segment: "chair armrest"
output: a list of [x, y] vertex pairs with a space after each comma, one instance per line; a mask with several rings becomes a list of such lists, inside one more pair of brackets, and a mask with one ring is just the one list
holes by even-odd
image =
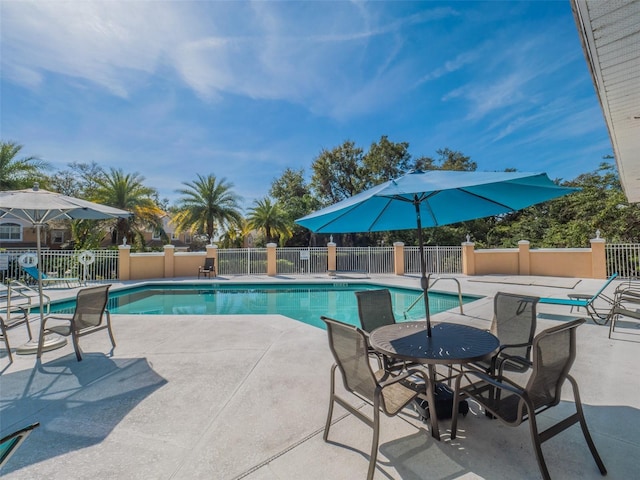
[[[416, 376], [420, 377], [420, 381], [424, 382], [424, 389], [428, 383], [426, 375], [423, 371], [416, 369], [411, 369], [398, 376], [392, 376], [390, 373], [390, 378], [386, 380], [379, 382], [380, 387], [384, 388], [395, 383], [407, 380], [410, 376]], [[414, 385], [422, 391], [421, 384], [414, 382], [405, 382], [406, 386]]]
[[458, 376], [458, 380], [456, 380], [456, 385], [458, 385], [461, 378], [467, 375], [471, 375], [477, 377], [484, 382], [497, 388], [508, 391], [521, 397], [523, 397], [525, 392], [521, 387], [512, 381], [507, 378], [502, 378], [499, 380], [485, 373], [474, 370], [466, 370]]

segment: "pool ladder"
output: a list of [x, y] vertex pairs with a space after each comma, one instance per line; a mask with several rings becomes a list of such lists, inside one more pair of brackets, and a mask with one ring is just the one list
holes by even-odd
[[[438, 281], [443, 280], [450, 280], [454, 281], [457, 285], [460, 314], [464, 316], [463, 307], [463, 303], [460, 283], [457, 278], [453, 277], [437, 277], [429, 286], [429, 288], [433, 287]], [[424, 292], [419, 295], [409, 307], [403, 313], [405, 321], [407, 319], [407, 315], [412, 308], [421, 300], [423, 300], [424, 296]]]

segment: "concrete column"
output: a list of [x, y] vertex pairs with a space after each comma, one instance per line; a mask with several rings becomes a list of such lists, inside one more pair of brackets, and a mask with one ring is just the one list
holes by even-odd
[[530, 275], [531, 268], [530, 265], [531, 262], [530, 257], [530, 242], [526, 240], [522, 240], [518, 242], [519, 257], [519, 275]]
[[164, 278], [173, 278], [175, 275], [175, 245], [164, 245]]
[[218, 270], [219, 272], [218, 253], [218, 249], [217, 245], [213, 244], [210, 244], [206, 246], [206, 257], [209, 258], [213, 258], [214, 260], [215, 272], [214, 277], [217, 276]]
[[599, 237], [599, 230], [595, 238], [590, 240], [592, 257], [592, 277], [596, 279], [607, 279], [606, 256], [605, 248], [606, 240]]
[[269, 243], [266, 245], [267, 249], [267, 276], [277, 276], [277, 257], [276, 253], [277, 243]]
[[327, 245], [327, 270], [337, 270], [337, 245], [333, 242], [329, 242]]
[[404, 242], [393, 242], [394, 252], [394, 274], [402, 276], [405, 272], [405, 263], [404, 246]]
[[130, 260], [130, 252], [131, 248], [130, 245], [119, 245], [118, 248], [119, 252], [118, 259], [118, 272], [119, 280], [124, 281], [131, 279]]
[[475, 259], [475, 243], [470, 241], [462, 242], [462, 270], [463, 274], [472, 276], [476, 274]]

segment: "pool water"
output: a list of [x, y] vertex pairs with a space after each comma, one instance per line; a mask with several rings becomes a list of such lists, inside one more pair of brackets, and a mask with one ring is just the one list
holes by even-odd
[[[267, 285], [263, 284], [223, 285], [182, 284], [178, 285], [148, 285], [110, 292], [108, 307], [111, 314], [172, 315], [280, 314], [324, 329], [324, 323], [319, 319], [322, 315], [355, 325], [359, 325], [358, 312], [355, 291], [388, 288], [391, 294], [393, 307], [397, 321], [405, 321], [404, 312], [422, 295], [420, 290], [353, 283], [334, 284], [289, 284]], [[459, 306], [458, 296], [444, 293], [429, 292], [430, 312], [434, 314]], [[420, 299], [407, 314], [407, 320], [425, 319], [424, 302]], [[74, 301], [51, 304], [52, 311], [72, 313], [75, 305]], [[476, 300], [477, 296], [463, 296], [463, 303]]]

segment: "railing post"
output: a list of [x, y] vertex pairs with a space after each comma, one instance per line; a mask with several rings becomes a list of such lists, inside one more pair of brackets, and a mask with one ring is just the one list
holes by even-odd
[[530, 275], [531, 268], [530, 267], [531, 262], [530, 255], [530, 242], [526, 240], [520, 240], [518, 243], [518, 247], [519, 253], [518, 257], [519, 263], [519, 275]]
[[606, 240], [597, 234], [596, 237], [590, 240], [591, 245], [592, 265], [592, 277], [598, 279], [607, 279], [606, 257], [605, 246]]
[[474, 242], [467, 241], [462, 243], [462, 272], [464, 275], [468, 275], [472, 276], [476, 274], [475, 257], [475, 246]]
[[118, 280], [125, 281], [131, 279], [130, 264], [130, 252], [131, 248], [130, 245], [119, 245], [118, 248], [119, 253], [118, 258], [118, 268], [119, 276]]
[[164, 252], [164, 278], [171, 278], [175, 277], [175, 245], [168, 244], [163, 246]]
[[404, 275], [405, 271], [405, 251], [403, 242], [393, 242], [394, 252], [394, 274], [400, 276]]
[[327, 245], [327, 270], [337, 270], [337, 248], [336, 243], [330, 241]]
[[269, 243], [266, 245], [267, 249], [267, 276], [277, 276], [277, 243]]
[[218, 253], [218, 249], [217, 245], [213, 244], [210, 244], [206, 246], [206, 258], [212, 258], [214, 259], [215, 271], [214, 277], [218, 275], [219, 270]]

